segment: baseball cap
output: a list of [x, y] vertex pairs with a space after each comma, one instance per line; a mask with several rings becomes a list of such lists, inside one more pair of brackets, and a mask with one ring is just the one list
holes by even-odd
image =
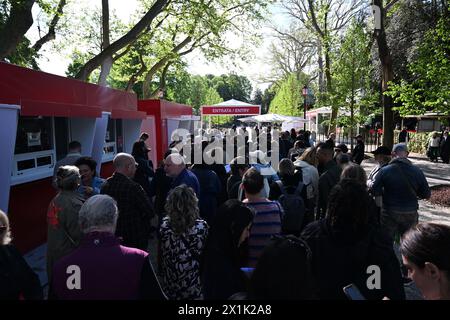
[[393, 146], [392, 152], [408, 152], [408, 149], [406, 144], [402, 143], [398, 143]]
[[376, 150], [372, 152], [372, 154], [377, 155], [391, 155], [391, 151], [388, 147], [384, 146], [381, 146], [376, 149]]
[[343, 153], [347, 153], [348, 151], [348, 147], [344, 144], [338, 144], [335, 148], [335, 150], [338, 149], [342, 151]]

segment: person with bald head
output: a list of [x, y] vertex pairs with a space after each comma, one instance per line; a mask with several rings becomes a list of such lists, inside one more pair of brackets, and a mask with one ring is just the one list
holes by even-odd
[[137, 163], [132, 155], [125, 153], [118, 153], [113, 160], [115, 171], [111, 177], [107, 179], [101, 190], [101, 193], [109, 195], [117, 201], [119, 212], [119, 216], [117, 221], [116, 236], [122, 238], [122, 245], [137, 248], [143, 250], [147, 250], [151, 227], [151, 220], [154, 215], [153, 207], [151, 201], [141, 186], [132, 180], [136, 171]]
[[193, 189], [199, 199], [200, 195], [200, 185], [198, 180], [195, 174], [190, 171], [186, 168], [186, 164], [183, 156], [178, 153], [172, 153], [166, 157], [164, 164], [164, 168], [166, 175], [172, 178], [171, 190], [178, 186], [184, 184]]

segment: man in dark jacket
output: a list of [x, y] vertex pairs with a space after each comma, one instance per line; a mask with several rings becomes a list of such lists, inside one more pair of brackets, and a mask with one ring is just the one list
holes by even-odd
[[200, 187], [199, 182], [195, 174], [188, 170], [187, 170], [184, 158], [178, 153], [171, 153], [165, 160], [164, 165], [164, 169], [167, 175], [172, 178], [171, 190], [180, 185], [185, 184], [193, 189], [196, 194], [197, 198], [200, 198]]
[[319, 199], [318, 206], [317, 219], [325, 217], [328, 200], [328, 196], [331, 190], [339, 181], [341, 173], [341, 169], [333, 159], [334, 147], [331, 143], [326, 142], [318, 145], [317, 155], [319, 163], [323, 169], [323, 171], [319, 178]]
[[383, 208], [381, 216], [381, 225], [391, 237], [393, 241], [397, 232], [400, 236], [418, 222], [418, 199], [428, 199], [431, 195], [429, 185], [422, 171], [408, 160], [408, 150], [406, 144], [396, 144], [392, 149], [393, 158], [388, 165], [382, 168], [376, 176], [372, 188], [372, 194], [375, 196], [382, 196], [383, 200]]
[[358, 135], [354, 138], [356, 138], [357, 143], [355, 147], [352, 152], [352, 157], [353, 161], [359, 165], [361, 164], [361, 163], [364, 159], [364, 151], [365, 147], [362, 135]]
[[445, 131], [442, 136], [440, 144], [441, 147], [440, 152], [443, 163], [447, 163], [448, 165], [450, 158], [450, 141], [449, 132], [447, 131]]
[[113, 163], [115, 170], [114, 174], [106, 181], [101, 190], [101, 194], [107, 194], [116, 200], [119, 210], [119, 215], [117, 223], [116, 235], [123, 238], [123, 245], [136, 248], [143, 250], [147, 250], [150, 235], [151, 221], [154, 215], [151, 201], [141, 186], [132, 180], [136, 170], [136, 162], [130, 154], [120, 153], [114, 157]]

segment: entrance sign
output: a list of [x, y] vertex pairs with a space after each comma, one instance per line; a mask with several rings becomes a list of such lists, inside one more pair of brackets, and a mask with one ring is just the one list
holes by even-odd
[[260, 113], [260, 106], [202, 106], [201, 110], [201, 114], [204, 115], [259, 115]]

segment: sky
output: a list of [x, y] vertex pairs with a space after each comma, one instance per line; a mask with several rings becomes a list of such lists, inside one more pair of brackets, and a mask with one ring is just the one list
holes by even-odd
[[[268, 54], [271, 41], [271, 32], [270, 27], [266, 26], [261, 29], [263, 36], [260, 47], [250, 48], [253, 53], [253, 58], [248, 62], [236, 61], [237, 67], [230, 63], [210, 62], [205, 59], [202, 54], [198, 52], [194, 52], [186, 56], [184, 60], [188, 63], [188, 71], [193, 74], [203, 75], [208, 74], [213, 74], [218, 75], [233, 72], [237, 74], [247, 76], [251, 82], [254, 90], [258, 88], [262, 90], [266, 89], [270, 83], [261, 83], [260, 76], [270, 71], [270, 67], [266, 61]], [[44, 56], [39, 60], [39, 65], [43, 71], [59, 75], [64, 76], [70, 61], [68, 57], [68, 52], [52, 53], [44, 46], [42, 51]], [[137, 8], [137, 0], [109, 0], [110, 7], [110, 11], [114, 11], [121, 20], [125, 22], [129, 22], [131, 17]], [[278, 6], [271, 6], [270, 10], [272, 14], [271, 20], [283, 25], [287, 20]], [[82, 6], [101, 7], [101, 0], [77, 0], [77, 6]], [[36, 23], [36, 18], [35, 23], [30, 29], [26, 35], [34, 43], [38, 38]], [[242, 43], [242, 39], [239, 36], [228, 34], [226, 35], [228, 43], [236, 45]], [[32, 10], [37, 15], [37, 4]]]

